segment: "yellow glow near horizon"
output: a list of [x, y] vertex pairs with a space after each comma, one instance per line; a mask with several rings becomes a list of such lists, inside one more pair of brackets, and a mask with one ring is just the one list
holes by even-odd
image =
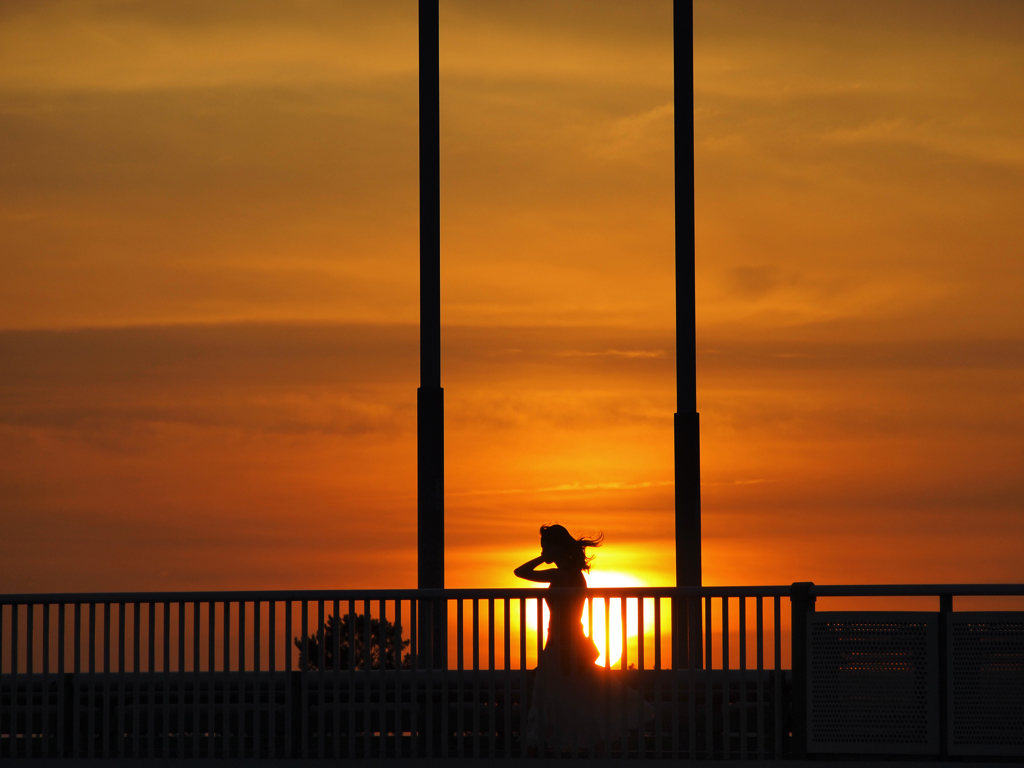
[[[608, 602], [609, 607], [608, 628], [608, 646], [611, 652], [610, 666], [617, 664], [622, 657], [622, 618], [621, 599], [611, 597]], [[630, 574], [612, 571], [594, 572], [587, 576], [588, 586], [593, 588], [645, 586], [644, 582]], [[594, 621], [597, 631], [594, 641], [600, 653], [595, 665], [604, 666], [606, 662], [605, 644], [605, 632], [601, 630], [605, 625], [605, 600], [595, 600], [593, 609]], [[626, 614], [626, 626], [627, 642], [638, 635], [638, 613], [635, 601], [627, 601]], [[585, 603], [581, 619], [585, 635], [590, 637], [589, 610]], [[530, 630], [537, 631], [537, 618], [534, 610], [527, 613], [527, 625]], [[546, 639], [550, 616], [550, 612], [545, 602], [543, 609], [543, 632]]]
[[[606, 666], [606, 634], [611, 666], [618, 664], [622, 656], [623, 643], [621, 599], [611, 598], [608, 602], [607, 634], [602, 629], [605, 625], [605, 600], [593, 600], [593, 613], [595, 629], [594, 641], [600, 652], [600, 656], [595, 663], [599, 666]], [[644, 586], [644, 582], [631, 574], [610, 571], [592, 573], [588, 577], [588, 586], [595, 588]], [[626, 631], [627, 639], [636, 637], [638, 630], [638, 616], [636, 602], [627, 600], [626, 609]], [[590, 637], [589, 612], [586, 604], [581, 621], [586, 635]]]

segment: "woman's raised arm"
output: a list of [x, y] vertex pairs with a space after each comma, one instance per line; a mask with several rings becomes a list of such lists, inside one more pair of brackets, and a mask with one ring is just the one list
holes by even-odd
[[556, 572], [557, 568], [538, 571], [537, 566], [546, 562], [543, 555], [541, 555], [523, 564], [515, 569], [514, 574], [518, 577], [530, 581], [544, 583], [551, 583], [552, 579], [552, 574]]

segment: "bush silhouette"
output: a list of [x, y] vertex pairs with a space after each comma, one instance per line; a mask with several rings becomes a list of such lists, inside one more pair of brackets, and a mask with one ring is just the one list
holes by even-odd
[[[354, 638], [354, 663], [353, 670], [366, 670], [366, 655], [365, 618], [363, 614], [352, 616], [345, 614], [339, 618], [331, 614], [323, 627], [324, 649], [323, 670], [334, 670], [335, 636], [339, 637], [339, 669], [348, 671], [350, 658], [350, 638]], [[402, 658], [402, 651], [410, 645], [409, 639], [399, 641], [402, 628], [384, 618], [384, 669], [396, 669], [396, 658], [401, 658], [401, 668], [410, 668], [410, 660], [408, 652]], [[319, 670], [319, 639], [317, 634], [294, 638], [294, 644], [299, 650], [299, 669]], [[381, 623], [379, 619], [370, 618], [370, 669], [381, 670]]]

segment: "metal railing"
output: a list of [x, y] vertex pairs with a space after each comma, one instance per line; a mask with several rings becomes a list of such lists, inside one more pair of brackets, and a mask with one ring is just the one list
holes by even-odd
[[[813, 755], [843, 755], [874, 754], [936, 756], [1024, 756], [1024, 609], [1024, 584], [915, 585], [822, 585], [799, 583], [792, 586], [792, 684], [790, 754], [797, 759]], [[999, 610], [963, 610], [963, 603], [980, 597], [1001, 599]], [[857, 610], [841, 610], [843, 599], [856, 598]], [[831, 604], [822, 612], [816, 602], [820, 599]], [[864, 599], [875, 602], [874, 610], [865, 610]], [[954, 597], [962, 609], [954, 613]]]
[[780, 757], [783, 749], [785, 685], [783, 663], [787, 587], [699, 588], [617, 588], [589, 590], [581, 621], [601, 653], [596, 665], [571, 664], [567, 680], [591, 712], [604, 712], [602, 732], [585, 729], [577, 719], [545, 724], [543, 707], [535, 715], [535, 730], [546, 737], [528, 738], [536, 672], [549, 616], [541, 598], [580, 598], [579, 591], [519, 589], [77, 594], [0, 596], [0, 757], [34, 756], [129, 757], [517, 757], [563, 755], [619, 757]]
[[[890, 670], [932, 666], [925, 648], [875, 666], [855, 647], [856, 664], [850, 664], [842, 642], [871, 643], [869, 613], [815, 613], [816, 598], [928, 598], [929, 611], [906, 623], [911, 630], [938, 638], [940, 662], [928, 705], [940, 715], [919, 754], [1018, 754], [1013, 742], [986, 746], [968, 732], [975, 721], [953, 713], [957, 685], [990, 686], [990, 673], [955, 684], [946, 673], [954, 652], [945, 640], [952, 625], [979, 635], [985, 627], [966, 613], [949, 619], [954, 595], [1024, 595], [1021, 585], [796, 586], [790, 587], [620, 588], [573, 590], [514, 589], [65, 594], [0, 596], [0, 758], [34, 757], [312, 758], [531, 757], [745, 759], [801, 758], [817, 751], [833, 752], [813, 709], [828, 673], [838, 686], [863, 683], [867, 675], [888, 675], [898, 694], [901, 677]], [[580, 620], [600, 653], [595, 665], [573, 656], [544, 663], [560, 665], [557, 691], [537, 668], [547, 635], [544, 599], [586, 599]], [[1013, 732], [1017, 675], [1024, 673], [1024, 652], [1013, 656], [1017, 636], [1000, 629], [997, 691], [1009, 691], [1004, 711], [982, 717]], [[838, 753], [898, 753], [879, 743], [839, 745]], [[826, 658], [813, 644], [819, 635], [840, 650]], [[858, 693], [857, 706], [872, 708]], [[997, 626], [1018, 626], [1004, 617]]]

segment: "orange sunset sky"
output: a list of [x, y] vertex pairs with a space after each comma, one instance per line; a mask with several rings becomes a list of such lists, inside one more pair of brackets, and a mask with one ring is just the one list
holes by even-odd
[[[418, 377], [418, 195], [416, 2], [128, 2], [90, 0], [0, 5], [0, 591], [415, 587], [415, 406]], [[1024, 582], [1024, 5], [1016, 2], [697, 2], [694, 7], [698, 396], [701, 415], [705, 584]], [[552, 521], [607, 536], [594, 564], [595, 583], [671, 584], [674, 574], [672, 456], [674, 353], [671, 3], [663, 0], [441, 0], [442, 382], [446, 389], [447, 585], [514, 586], [513, 568], [538, 552], [537, 526]]]

